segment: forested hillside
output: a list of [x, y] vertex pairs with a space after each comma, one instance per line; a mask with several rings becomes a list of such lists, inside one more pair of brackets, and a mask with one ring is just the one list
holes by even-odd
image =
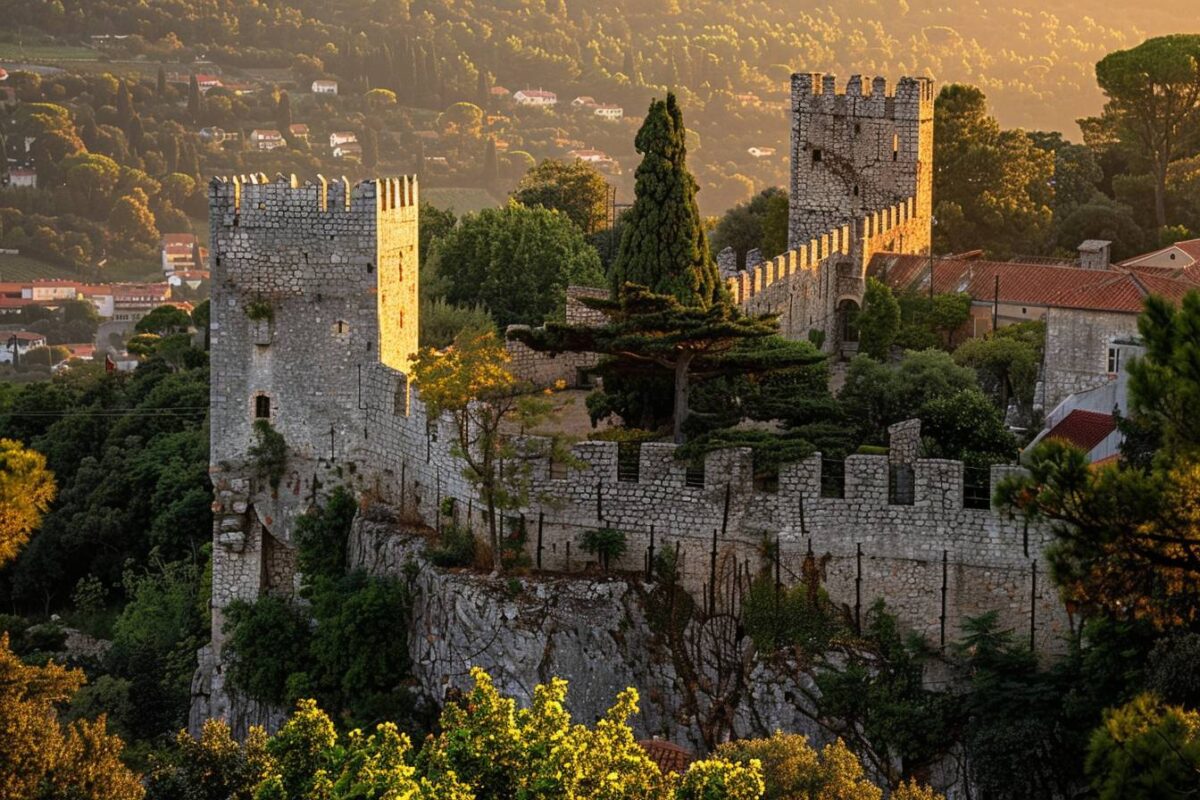
[[[624, 107], [627, 116], [641, 116], [650, 99], [673, 86], [691, 115], [693, 161], [703, 190], [699, 200], [708, 214], [747, 200], [753, 191], [786, 182], [788, 125], [783, 103], [791, 70], [928, 75], [940, 82], [966, 82], [983, 88], [1004, 126], [1059, 130], [1076, 139], [1075, 118], [1097, 114], [1102, 101], [1094, 79], [1094, 63], [1106, 53], [1178, 24], [1169, 3], [1124, 9], [1117, 20], [1100, 0], [1072, 0], [1046, 5], [1023, 0], [996, 4], [978, 1], [945, 6], [932, 0], [860, 0], [828, 7], [799, 2], [695, 0], [624, 0], [600, 6], [571, 0], [347, 0], [335, 3], [300, 0], [266, 3], [235, 0], [140, 2], [133, 0], [0, 0], [8, 34], [0, 37], [0, 57], [36, 60], [38, 36], [51, 36], [55, 44], [99, 47], [104, 70], [152, 73], [157, 62], [189, 64], [204, 57], [230, 73], [304, 87], [307, 80], [327, 75], [341, 79], [352, 92], [381, 87], [395, 91], [400, 106], [442, 111], [459, 100], [485, 104], [488, 87], [543, 88], [560, 94], [559, 112], [578, 94]], [[628, 125], [574, 124], [561, 113], [519, 120], [518, 133], [488, 126], [511, 150], [543, 157], [555, 142], [605, 151], [620, 163], [634, 159]], [[747, 154], [749, 147], [776, 147], [777, 154], [760, 159]], [[95, 58], [95, 50], [80, 48], [74, 57]], [[615, 180], [624, 197], [632, 189]], [[450, 171], [463, 162], [450, 157]]]

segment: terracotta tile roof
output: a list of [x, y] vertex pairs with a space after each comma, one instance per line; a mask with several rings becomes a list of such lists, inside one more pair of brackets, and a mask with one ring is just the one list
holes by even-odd
[[1045, 439], [1055, 439], [1069, 443], [1089, 452], [1107, 438], [1116, 428], [1116, 419], [1110, 414], [1077, 409], [1072, 411], [1052, 429], [1046, 434]]
[[[934, 260], [934, 292], [939, 293], [966, 293], [978, 301], [991, 301], [994, 296], [998, 276], [1000, 302], [1008, 304], [1132, 313], [1141, 313], [1146, 295], [1158, 294], [1176, 302], [1199, 284], [1162, 274], [1158, 271], [1117, 269], [1109, 270], [1088, 270], [1071, 266], [951, 258]], [[927, 292], [929, 285], [929, 257], [918, 255], [875, 254], [868, 267], [868, 275], [884, 281], [893, 288]]]
[[671, 773], [681, 774], [686, 771], [688, 767], [694, 759], [694, 754], [680, 746], [668, 741], [656, 739], [638, 741], [638, 743], [645, 751], [651, 760], [655, 762], [664, 774]]

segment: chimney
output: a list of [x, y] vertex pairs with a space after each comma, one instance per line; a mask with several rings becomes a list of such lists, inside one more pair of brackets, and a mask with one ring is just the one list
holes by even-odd
[[1092, 270], [1108, 270], [1111, 265], [1111, 242], [1103, 240], [1086, 240], [1078, 247], [1081, 268]]

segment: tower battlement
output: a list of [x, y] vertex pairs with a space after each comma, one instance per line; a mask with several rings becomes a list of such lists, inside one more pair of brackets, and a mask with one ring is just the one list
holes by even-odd
[[866, 83], [861, 75], [852, 75], [842, 89], [838, 89], [836, 76], [817, 73], [797, 73], [792, 76], [793, 111], [867, 117], [896, 118], [907, 118], [915, 111], [918, 118], [932, 118], [934, 97], [932, 81], [926, 78], [902, 77], [893, 91], [885, 77], [875, 77]]

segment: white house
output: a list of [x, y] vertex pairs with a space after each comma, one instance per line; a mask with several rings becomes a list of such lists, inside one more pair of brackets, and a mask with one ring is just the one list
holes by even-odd
[[525, 89], [527, 90], [520, 90], [513, 94], [513, 98], [519, 105], [539, 107], [551, 107], [557, 104], [558, 101], [556, 93], [540, 90]]
[[580, 160], [589, 163], [597, 163], [611, 161], [611, 159], [602, 151], [591, 149], [582, 149], [568, 152], [568, 157]]
[[572, 106], [577, 108], [582, 107], [592, 107], [596, 106], [596, 102], [592, 96], [577, 96], [572, 102]]
[[286, 141], [280, 132], [275, 129], [254, 129], [249, 136], [249, 140], [251, 147], [261, 151], [269, 151], [287, 146]]
[[595, 116], [609, 120], [620, 120], [623, 116], [623, 108], [615, 105], [597, 105], [593, 112]]
[[357, 135], [352, 132], [343, 131], [331, 133], [329, 137], [329, 147], [334, 148], [344, 144], [357, 142]]
[[339, 145], [333, 148], [332, 153], [333, 157], [339, 159], [352, 158], [361, 159], [363, 153], [362, 146], [356, 142], [348, 142]]
[[31, 168], [11, 168], [9, 171], [9, 186], [17, 188], [37, 188], [37, 173], [35, 169]]
[[776, 149], [772, 147], [759, 147], [750, 147], [747, 152], [755, 158], [762, 158], [774, 156], [776, 152]]
[[198, 241], [196, 236], [192, 234], [164, 234], [161, 239], [161, 257], [163, 273], [168, 276], [179, 271], [194, 269], [198, 266], [196, 262]]
[[317, 79], [312, 82], [311, 89], [312, 93], [318, 94], [338, 95], [338, 84], [336, 80], [322, 79]]
[[13, 363], [14, 351], [18, 359], [34, 348], [46, 346], [47, 340], [43, 334], [24, 331], [0, 331], [0, 363]]

